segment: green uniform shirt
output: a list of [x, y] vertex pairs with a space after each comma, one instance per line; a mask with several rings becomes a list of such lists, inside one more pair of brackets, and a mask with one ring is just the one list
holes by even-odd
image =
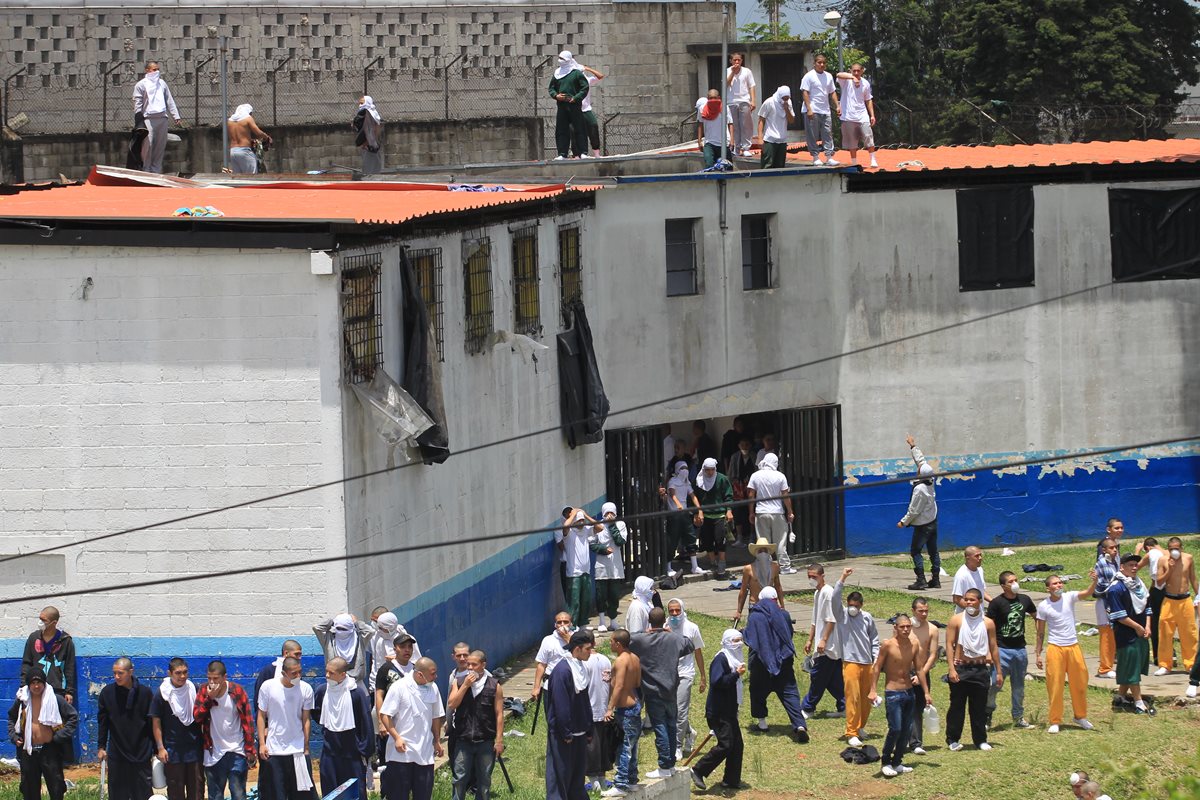
[[[727, 504], [731, 503], [733, 499], [733, 493], [732, 486], [728, 478], [723, 474], [718, 472], [715, 476], [715, 481], [711, 490], [706, 491], [697, 483], [694, 487], [694, 495], [701, 505], [706, 507], [705, 517], [718, 514], [723, 515], [729, 508]], [[707, 509], [711, 505], [716, 506], [715, 508]]]
[[549, 84], [549, 95], [553, 98], [560, 93], [566, 94], [572, 97], [576, 103], [580, 103], [587, 94], [590, 88], [586, 77], [581, 70], [573, 70], [561, 79], [552, 77]]

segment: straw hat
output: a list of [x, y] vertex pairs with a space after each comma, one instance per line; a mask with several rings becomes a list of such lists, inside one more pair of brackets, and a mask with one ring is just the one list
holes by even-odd
[[761, 552], [774, 552], [776, 549], [776, 545], [772, 543], [764, 537], [759, 536], [756, 541], [748, 546], [749, 553], [754, 556]]

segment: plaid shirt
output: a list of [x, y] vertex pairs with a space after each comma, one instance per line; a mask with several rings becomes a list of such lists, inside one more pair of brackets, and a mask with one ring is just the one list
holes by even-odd
[[[234, 702], [240, 720], [243, 737], [244, 754], [248, 759], [256, 757], [256, 727], [247, 694], [241, 687], [232, 682], [227, 682], [228, 692]], [[218, 699], [209, 697], [207, 682], [198, 689], [193, 711], [195, 721], [200, 724], [203, 736], [205, 750], [211, 751], [213, 747], [211, 732], [211, 709], [217, 705]]]
[[1095, 570], [1097, 574], [1096, 595], [1102, 595], [1107, 592], [1108, 588], [1117, 578], [1120, 566], [1102, 555], [1098, 558], [1095, 566]]

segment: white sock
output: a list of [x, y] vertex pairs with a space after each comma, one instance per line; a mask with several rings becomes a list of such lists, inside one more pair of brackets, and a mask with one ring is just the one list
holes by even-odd
[[691, 566], [694, 571], [699, 570], [698, 559], [694, 554], [691, 558]]
[[1144, 700], [1140, 700], [1140, 699], [1135, 702], [1135, 707], [1136, 707], [1142, 710], [1148, 710]]

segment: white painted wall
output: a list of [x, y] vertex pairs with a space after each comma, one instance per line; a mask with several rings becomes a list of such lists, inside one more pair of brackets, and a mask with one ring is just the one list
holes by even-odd
[[[53, 247], [0, 248], [0, 508], [0, 552], [13, 553], [145, 524], [336, 478], [341, 474], [338, 325], [334, 277], [314, 275], [307, 252], [128, 249]], [[66, 588], [73, 589], [340, 553], [345, 543], [340, 491], [335, 488], [64, 550]], [[58, 603], [75, 636], [257, 636], [306, 631], [320, 616], [345, 606], [345, 568], [335, 565], [65, 599]], [[0, 606], [0, 617], [22, 633], [46, 601]], [[54, 587], [17, 577], [2, 589], [6, 597]]]

